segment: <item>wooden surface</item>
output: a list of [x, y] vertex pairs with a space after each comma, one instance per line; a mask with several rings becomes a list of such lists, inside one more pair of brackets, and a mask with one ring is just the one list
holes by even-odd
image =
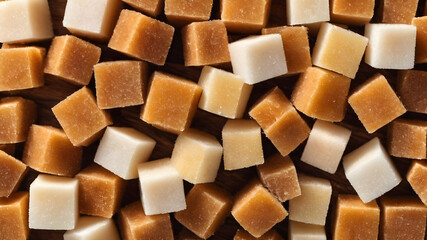
[[[69, 84], [51, 76], [46, 76], [45, 86], [40, 88], [6, 93], [0, 93], [0, 97], [12, 95], [18, 95], [36, 101], [39, 116], [36, 124], [60, 126], [50, 109], [60, 101], [81, 87]], [[123, 126], [132, 127], [148, 135], [158, 142], [150, 159], [153, 160], [165, 157], [170, 157], [173, 147], [176, 135], [163, 132], [152, 127], [139, 119], [140, 106], [110, 110], [114, 120], [114, 126]], [[333, 188], [333, 193], [327, 219], [326, 228], [329, 240], [331, 237], [330, 228], [337, 195], [341, 193], [355, 194], [355, 192], [345, 177], [341, 164], [336, 174], [332, 175], [310, 166], [300, 161], [300, 158], [305, 142], [289, 155], [293, 160], [298, 172], [331, 180]], [[161, 67], [151, 65], [151, 70], [159, 70], [178, 75], [197, 82], [201, 68], [192, 67], [188, 68], [183, 67], [182, 48], [180, 30], [177, 28], [171, 49], [165, 66]], [[352, 109], [348, 106], [345, 120], [339, 124], [351, 130], [352, 134], [348, 145], [345, 154], [350, 152], [374, 137], [379, 137], [384, 145], [386, 140], [386, 128], [381, 129], [372, 134], [366, 132]], [[256, 176], [255, 167], [234, 171], [224, 171], [221, 163], [216, 183], [233, 194], [243, 187], [249, 180]], [[227, 119], [209, 113], [199, 109], [196, 114], [191, 127], [200, 129], [214, 135], [221, 141], [221, 130]], [[289, 98], [298, 76], [276, 78], [256, 85], [249, 100], [248, 109], [263, 94], [276, 85], [280, 87]], [[379, 72], [385, 75], [394, 88], [397, 71], [373, 69], [362, 62], [356, 78], [352, 80], [350, 92], [375, 73]], [[49, 0], [55, 35], [70, 34], [62, 25], [62, 21], [65, 8], [66, 0]], [[273, 0], [270, 17], [269, 26], [285, 25], [285, 0]], [[211, 239], [232, 239], [239, 225], [230, 215], [218, 232]], [[51, 240], [62, 239], [63, 231], [30, 230], [30, 240], [42, 239]], [[128, 182], [126, 193], [123, 200], [123, 206], [139, 199], [138, 180], [133, 180]], [[106, 43], [95, 43], [102, 48], [101, 61], [122, 60], [129, 58], [106, 47]], [[403, 180], [397, 187], [386, 195], [415, 195], [407, 181]], [[84, 150], [83, 168], [92, 162], [98, 143], [96, 142]], [[403, 179], [412, 160], [406, 159], [392, 158]], [[266, 157], [276, 153], [275, 148], [263, 134], [263, 141], [264, 153]], [[38, 173], [31, 170], [21, 185], [21, 190], [28, 190], [29, 186]], [[286, 220], [276, 225], [275, 228], [284, 238], [287, 234], [288, 218]], [[424, 114], [407, 113], [402, 117], [410, 119], [426, 119]], [[214, 7], [212, 18], [218, 18], [219, 0], [214, 0]], [[171, 216], [173, 223], [174, 233], [176, 234], [183, 228]], [[16, 158], [21, 159], [23, 144], [17, 144]], [[301, 114], [311, 127], [314, 120]], [[230, 41], [243, 37], [238, 35], [230, 35]], [[417, 65], [416, 69], [427, 70], [426, 65]], [[363, 34], [363, 28], [350, 28], [355, 31]], [[93, 78], [88, 86], [95, 92]], [[48, 47], [50, 42], [37, 43], [37, 45]], [[418, 12], [420, 13], [425, 0], [421, 0]], [[185, 183], [186, 192], [191, 188], [191, 184]], [[161, 15], [157, 18], [165, 22], [165, 17]], [[311, 48], [315, 40], [310, 36]], [[249, 118], [247, 112], [243, 118]], [[285, 206], [288, 210], [288, 202]]]

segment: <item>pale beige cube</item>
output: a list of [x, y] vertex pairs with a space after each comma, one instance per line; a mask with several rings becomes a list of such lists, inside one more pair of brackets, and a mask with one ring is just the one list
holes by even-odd
[[106, 239], [111, 240], [121, 240], [116, 227], [114, 223], [113, 219], [109, 218], [97, 217], [87, 216], [83, 216], [78, 219], [76, 226], [73, 230], [69, 230], [63, 235], [64, 240], [102, 240]]
[[286, 0], [287, 20], [287, 25], [293, 25], [314, 23], [328, 21], [330, 20], [329, 1], [330, 0]]
[[327, 238], [324, 226], [318, 225], [308, 224], [289, 220], [288, 236], [288, 240], [327, 240]]

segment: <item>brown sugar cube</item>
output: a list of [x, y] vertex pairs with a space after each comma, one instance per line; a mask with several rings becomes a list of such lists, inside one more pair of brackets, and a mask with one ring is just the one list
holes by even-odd
[[251, 234], [244, 230], [240, 229], [239, 228], [234, 236], [233, 240], [257, 240], [255, 239], [264, 240], [283, 240], [283, 238], [273, 229], [269, 230], [269, 231], [258, 238], [253, 237]]
[[397, 82], [397, 91], [396, 91], [407, 110], [413, 112], [423, 113], [427, 114], [427, 98], [424, 96], [427, 96], [427, 71], [411, 70], [405, 70], [399, 72]]
[[28, 214], [29, 196], [28, 192], [17, 192], [12, 194], [9, 198], [0, 198], [0, 239], [11, 240], [26, 240], [29, 234], [28, 219]]
[[388, 132], [388, 150], [391, 155], [397, 157], [409, 158], [416, 159], [425, 159], [427, 158], [426, 154], [427, 148], [426, 149], [427, 135], [427, 121], [410, 120], [400, 119], [396, 119], [389, 125]]
[[126, 206], [120, 210], [119, 219], [119, 226], [121, 234], [123, 240], [155, 239], [172, 240], [174, 239], [172, 230], [172, 226], [169, 214], [151, 215], [149, 216], [145, 215], [141, 202], [137, 201]]
[[364, 83], [349, 97], [348, 101], [351, 106], [364, 126], [368, 133], [372, 133], [406, 112], [405, 108], [389, 84], [384, 76], [380, 74], [376, 74]]
[[185, 63], [186, 66], [196, 66], [217, 64], [230, 62], [230, 55], [228, 47], [228, 42], [227, 31], [223, 22], [219, 20], [213, 20], [215, 21], [197, 22], [189, 24], [182, 29], [183, 50]]
[[195, 184], [186, 197], [187, 209], [175, 213], [175, 219], [202, 239], [206, 239], [213, 235], [214, 233], [224, 221], [229, 214], [230, 213], [233, 199], [231, 195], [214, 184]]
[[135, 58], [159, 65], [164, 65], [171, 45], [174, 32], [174, 28], [167, 24], [134, 11], [123, 9], [120, 15], [112, 36], [108, 44], [108, 47], [115, 50]]
[[311, 117], [327, 121], [336, 122], [342, 121], [344, 118], [346, 110], [346, 104], [348, 93], [350, 86], [351, 79], [340, 74], [335, 73], [331, 71], [316, 67], [310, 67], [301, 75], [293, 91], [291, 101], [298, 110]]
[[248, 232], [255, 237], [260, 237], [273, 227], [277, 223], [285, 219], [288, 214], [286, 210], [278, 200], [265, 188], [263, 186], [259, 180], [255, 179], [246, 186], [236, 195], [234, 204], [231, 213], [238, 223]]
[[87, 146], [100, 137], [105, 127], [112, 124], [112, 121], [109, 114], [105, 111], [98, 108], [95, 98], [92, 93], [87, 87], [83, 87], [69, 96], [65, 99], [53, 107], [52, 110], [55, 116], [64, 130], [66, 134], [74, 146]]
[[193, 117], [197, 109], [197, 105], [202, 91], [201, 87], [195, 83], [185, 79], [172, 75], [156, 71], [152, 74], [147, 100], [142, 110], [140, 118], [144, 121], [162, 130], [178, 134], [189, 128]]
[[44, 73], [50, 74], [58, 77], [66, 81], [76, 85], [86, 85], [90, 82], [93, 71], [93, 66], [98, 63], [101, 55], [101, 48], [98, 47], [88, 42], [71, 35], [57, 36], [53, 39], [47, 55], [44, 71]]
[[337, 202], [333, 228], [333, 240], [348, 240], [355, 239], [374, 240], [378, 239], [380, 216], [380, 209], [375, 200], [365, 204], [360, 199], [357, 195], [343, 195], [339, 194]]
[[332, 0], [330, 3], [330, 11], [331, 21], [341, 23], [352, 25], [363, 25], [370, 22], [374, 14], [375, 0]]
[[25, 146], [22, 160], [30, 167], [40, 172], [71, 177], [75, 175], [81, 169], [82, 155], [82, 149], [73, 145], [62, 130], [49, 126], [34, 125], [33, 124], [30, 128], [27, 141]]
[[270, 10], [271, 0], [221, 0], [220, 7], [221, 19], [225, 24], [228, 30], [232, 32], [241, 33], [254, 33], [259, 32], [262, 28], [266, 26]]
[[410, 184], [413, 189], [417, 194], [423, 203], [427, 206], [427, 183], [426, 185], [427, 179], [427, 162], [414, 160], [411, 165], [408, 171], [406, 176], [407, 180]]
[[134, 8], [141, 11], [150, 16], [155, 17], [159, 14], [162, 9], [163, 3], [165, 1], [161, 0], [121, 0], [124, 2], [128, 4]]
[[272, 193], [282, 202], [286, 201], [301, 195], [301, 191], [298, 180], [296, 169], [292, 161], [288, 155], [284, 157], [279, 154], [275, 154], [267, 159], [265, 163], [257, 166], [258, 175], [262, 183], [266, 186], [268, 190]]
[[427, 213], [427, 207], [419, 201], [416, 197], [410, 196], [384, 196], [380, 198], [381, 216], [381, 229], [380, 238], [384, 240], [397, 240], [402, 239], [421, 240], [425, 239]]
[[272, 142], [274, 146], [278, 149], [282, 156], [286, 156], [305, 140], [309, 137], [310, 129], [306, 123], [301, 117], [283, 93], [278, 87], [275, 87], [262, 97], [256, 103], [249, 112], [249, 115], [256, 120], [263, 130], [266, 135]]
[[43, 67], [44, 55], [40, 49], [35, 47], [24, 47], [20, 48], [0, 49], [0, 91], [7, 91], [40, 87], [44, 84]]
[[266, 28], [262, 29], [262, 34], [280, 34], [282, 38], [283, 46], [285, 54], [288, 71], [287, 75], [288, 74], [294, 74], [303, 72], [312, 65], [311, 59], [309, 42], [308, 37], [308, 30], [306, 27], [302, 26], [291, 27], [287, 26], [282, 26], [280, 27]]
[[213, 4], [213, 0], [165, 0], [165, 6], [164, 10], [168, 21], [175, 25], [180, 26], [193, 22], [200, 21], [204, 21], [209, 20]]
[[11, 193], [17, 189], [26, 172], [27, 168], [25, 164], [4, 152], [0, 150], [0, 197], [9, 197]]
[[120, 205], [125, 185], [125, 181], [116, 175], [102, 167], [98, 165], [91, 165], [80, 172], [75, 176], [79, 181], [79, 209], [80, 213], [90, 215], [111, 218], [117, 211]]
[[96, 87], [97, 104], [100, 109], [104, 109], [124, 107], [143, 104], [144, 102], [145, 93], [148, 75], [148, 67], [147, 63], [140, 61], [115, 61], [111, 62], [105, 62], [94, 65], [94, 71]]
[[41, 53], [44, 58], [46, 55], [46, 48], [37, 46], [29, 46], [21, 44], [15, 44], [7, 43], [3, 43], [3, 46], [2, 44], [1, 49], [5, 49], [22, 48], [28, 48], [26, 47], [34, 48], [38, 49]]
[[427, 16], [422, 17], [413, 18], [412, 21], [412, 25], [416, 27], [417, 28], [416, 39], [415, 58], [415, 62], [418, 63], [426, 63], [427, 61]]
[[29, 100], [19, 97], [6, 97], [1, 99], [0, 100], [0, 144], [18, 143], [26, 140], [27, 138], [29, 127], [36, 121], [37, 115], [37, 106], [33, 101]]
[[3, 151], [8, 154], [13, 156], [15, 152], [15, 144], [0, 144], [0, 150]]
[[381, 20], [382, 23], [411, 24], [412, 20], [415, 16], [419, 0], [408, 0], [404, 1], [398, 0], [381, 0], [379, 4], [380, 4], [379, 8]]

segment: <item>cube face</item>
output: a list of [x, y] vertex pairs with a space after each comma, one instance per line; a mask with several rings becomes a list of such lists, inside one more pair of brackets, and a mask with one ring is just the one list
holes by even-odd
[[169, 22], [178, 25], [184, 25], [191, 22], [200, 21], [204, 21], [209, 20], [213, 4], [213, 0], [166, 0], [165, 3], [165, 9], [164, 7], [165, 14]]
[[2, 151], [0, 151], [0, 183], [1, 181], [0, 188], [0, 197], [9, 197], [13, 191], [17, 189], [26, 172], [26, 165], [21, 162], [13, 157]]
[[411, 24], [412, 19], [414, 18], [417, 10], [418, 4], [418, 0], [410, 0], [403, 2], [396, 0], [380, 0], [380, 10], [381, 22], [386, 23], [407, 24]]
[[378, 138], [375, 138], [347, 155], [343, 159], [343, 163], [345, 174], [347, 178], [363, 202], [367, 203], [373, 200], [387, 192], [399, 184], [401, 180], [401, 178], [393, 163]]
[[416, 34], [417, 28], [414, 26], [403, 24], [365, 24], [365, 35], [369, 40], [364, 60], [366, 63], [375, 68], [382, 69], [410, 69], [414, 67], [415, 55]]
[[3, 239], [26, 240], [29, 234], [28, 219], [28, 208], [29, 196], [28, 192], [17, 192], [12, 194], [7, 198], [0, 198], [0, 216], [2, 216], [0, 220], [0, 235]]
[[423, 203], [427, 206], [427, 187], [425, 183], [427, 180], [427, 163], [420, 161], [415, 161], [417, 160], [413, 161], [410, 168], [407, 173], [406, 177], [411, 186]]
[[310, 0], [306, 1], [292, 0], [286, 0], [287, 22], [288, 25], [293, 25], [313, 23], [326, 21], [330, 21], [329, 4], [329, 0]]
[[64, 235], [64, 240], [74, 240], [95, 239], [99, 238], [103, 239], [120, 240], [119, 235], [113, 220], [109, 218], [96, 217], [92, 217], [84, 216], [85, 217], [80, 217], [76, 225], [75, 229], [67, 231]]
[[426, 148], [427, 130], [427, 122], [423, 121], [414, 121], [402, 119], [397, 119], [391, 123], [388, 129], [388, 150], [391, 156], [400, 157], [415, 159], [423, 159], [427, 158], [426, 154], [427, 150]]
[[164, 65], [172, 40], [174, 32], [174, 27], [134, 11], [124, 9], [120, 14], [118, 21], [113, 32], [113, 34], [109, 42], [108, 47], [135, 58], [159, 65]]
[[409, 70], [404, 70], [399, 73], [397, 81], [397, 87], [396, 91], [405, 107], [409, 111], [421, 113], [427, 113], [427, 101], [424, 97], [427, 93], [427, 71]]
[[151, 77], [151, 81], [147, 99], [140, 116], [141, 119], [159, 129], [177, 134], [181, 133], [189, 127], [196, 111], [199, 99], [203, 89], [195, 83], [188, 80], [160, 72], [154, 72]]
[[288, 239], [291, 240], [325, 240], [327, 239], [324, 227], [319, 225], [309, 224], [293, 221], [289, 220], [288, 235]]
[[412, 20], [412, 25], [416, 27], [417, 28], [416, 39], [415, 58], [415, 62], [418, 63], [423, 63], [427, 62], [427, 26], [426, 28], [427, 22], [427, 16], [422, 16], [424, 17], [420, 17], [414, 18]]
[[[183, 49], [185, 64], [187, 66], [196, 66], [218, 64], [230, 62], [230, 55], [228, 47], [228, 40], [227, 31], [223, 22], [219, 20], [213, 20], [215, 21], [197, 22], [189, 24], [182, 29]], [[201, 0], [193, 0], [197, 2]]]
[[357, 1], [351, 0], [332, 0], [331, 5], [331, 17], [332, 21], [352, 25], [363, 25], [370, 22], [374, 14], [375, 0], [361, 0]]
[[228, 30], [232, 32], [243, 33], [253, 33], [257, 32], [267, 24], [269, 12], [270, 10], [271, 0], [229, 0], [221, 0], [220, 7], [221, 15], [221, 19], [225, 24]]
[[161, 0], [121, 0], [124, 2], [128, 4], [134, 8], [139, 10], [150, 16], [155, 17], [159, 14], [161, 10], [163, 5], [163, 1]]
[[236, 75], [240, 75], [248, 84], [255, 84], [284, 74], [288, 72], [287, 67], [286, 60], [281, 37], [280, 34], [268, 34], [270, 35], [255, 36], [242, 39], [229, 44], [229, 49], [233, 71]]
[[349, 96], [348, 101], [351, 106], [364, 126], [368, 133], [372, 133], [406, 112], [405, 108], [383, 75], [377, 74], [370, 78], [364, 83], [353, 93]]
[[349, 30], [344, 29], [329, 23], [323, 23], [320, 28], [316, 42], [313, 51], [313, 64], [320, 67], [342, 74], [350, 78], [355, 78], [357, 72], [368, 42], [368, 38], [360, 35]]

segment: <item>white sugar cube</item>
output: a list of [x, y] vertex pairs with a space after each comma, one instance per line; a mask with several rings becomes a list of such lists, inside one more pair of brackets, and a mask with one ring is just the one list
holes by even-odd
[[324, 226], [309, 224], [298, 222], [293, 221], [289, 220], [288, 239], [291, 240], [326, 240], [327, 238], [325, 231], [325, 227]]
[[286, 0], [287, 20], [288, 25], [292, 25], [313, 23], [325, 21], [330, 21], [329, 0]]
[[64, 235], [64, 240], [121, 240], [119, 235], [116, 227], [113, 220], [111, 218], [107, 218], [87, 216], [79, 217], [76, 227], [72, 230], [68, 230]]

